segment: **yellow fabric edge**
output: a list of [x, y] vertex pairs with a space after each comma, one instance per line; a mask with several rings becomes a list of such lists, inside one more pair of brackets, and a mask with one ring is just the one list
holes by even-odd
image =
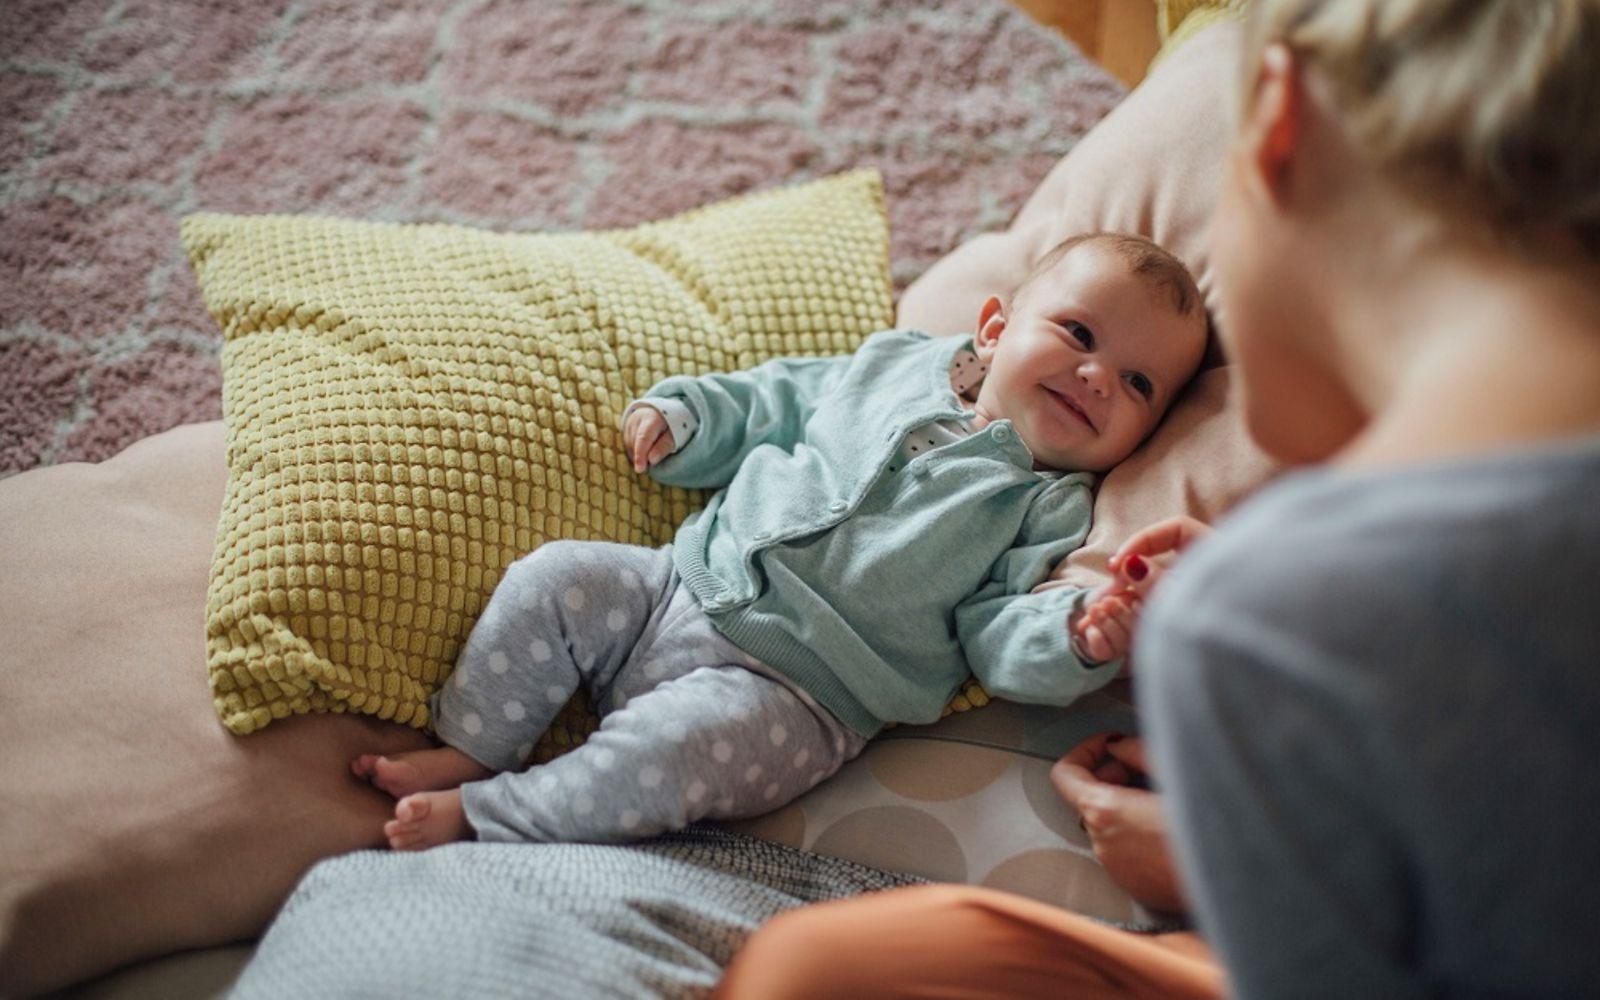
[[1240, 16], [1249, 0], [1158, 0], [1158, 29], [1162, 42], [1151, 64], [1152, 68], [1168, 55], [1176, 51], [1197, 34], [1211, 26]]

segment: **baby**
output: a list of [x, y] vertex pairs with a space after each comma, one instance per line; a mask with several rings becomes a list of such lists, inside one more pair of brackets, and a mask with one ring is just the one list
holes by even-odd
[[[747, 371], [665, 379], [624, 412], [623, 441], [636, 470], [671, 485], [720, 488], [663, 549], [592, 542], [551, 541], [509, 566], [431, 707], [444, 747], [389, 757], [362, 755], [350, 768], [399, 800], [384, 830], [392, 849], [418, 849], [457, 840], [606, 842], [641, 838], [702, 820], [747, 817], [775, 809], [830, 776], [888, 722], [932, 722], [970, 672], [998, 697], [1062, 706], [1109, 680], [1125, 647], [1124, 611], [1114, 598], [1085, 615], [1083, 590], [1036, 587], [1088, 533], [1094, 476], [1123, 460], [1146, 438], [1199, 365], [1207, 336], [1201, 297], [1183, 264], [1147, 239], [1117, 233], [1070, 238], [1049, 252], [1008, 302], [989, 297], [971, 337], [932, 338], [909, 330], [875, 333], [852, 356], [774, 360]], [[581, 685], [603, 721], [578, 750], [523, 772], [535, 739]]]

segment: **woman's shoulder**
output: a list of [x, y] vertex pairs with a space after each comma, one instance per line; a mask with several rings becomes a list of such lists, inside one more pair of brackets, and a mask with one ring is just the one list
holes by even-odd
[[1412, 586], [1439, 570], [1523, 566], [1541, 542], [1573, 549], [1581, 525], [1600, 526], [1600, 505], [1592, 501], [1600, 482], [1600, 436], [1545, 447], [1378, 470], [1314, 470], [1292, 474], [1267, 488], [1220, 523], [1213, 540], [1195, 551], [1195, 572], [1232, 575], [1241, 568], [1254, 571], [1243, 580], [1247, 592], [1250, 575], [1259, 575], [1265, 588], [1277, 590], [1294, 580], [1323, 587], [1370, 593], [1379, 574]]
[[1443, 672], [1460, 681], [1479, 672], [1486, 684], [1503, 675], [1508, 661], [1527, 665], [1534, 649], [1553, 672], [1596, 655], [1600, 637], [1584, 604], [1594, 579], [1600, 578], [1600, 547], [1583, 541], [1600, 538], [1600, 507], [1593, 498], [1600, 481], [1600, 438], [1553, 448], [1372, 472], [1314, 471], [1286, 476], [1218, 524], [1218, 531], [1179, 561], [1149, 605], [1140, 642], [1193, 668], [1244, 669], [1245, 663], [1349, 694], [1367, 681], [1378, 698], [1400, 686], [1436, 683]]

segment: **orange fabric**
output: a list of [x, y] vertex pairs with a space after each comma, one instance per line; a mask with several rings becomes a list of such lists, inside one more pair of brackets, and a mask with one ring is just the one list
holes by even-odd
[[1223, 997], [1223, 972], [1205, 944], [1193, 933], [1142, 935], [1118, 930], [1066, 911], [1016, 895], [978, 887], [941, 885], [903, 889], [806, 907], [783, 914], [761, 927], [735, 957], [713, 997], [717, 1000], [826, 1000], [830, 998], [924, 998], [928, 1000], [971, 1000], [1006, 997], [1137, 998], [1176, 1000]]

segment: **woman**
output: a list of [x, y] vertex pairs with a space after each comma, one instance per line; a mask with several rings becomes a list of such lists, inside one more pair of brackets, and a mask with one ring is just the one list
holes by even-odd
[[[1600, 750], [1600, 620], [1592, 605], [1600, 568], [1600, 94], [1600, 0], [1256, 0], [1242, 114], [1211, 246], [1227, 347], [1239, 367], [1252, 436], [1278, 457], [1323, 467], [1285, 477], [1182, 558], [1154, 595], [1140, 627], [1138, 688], [1185, 893], [1239, 996], [1600, 995], [1600, 918], [1591, 893], [1600, 876], [1600, 784], [1586, 770]], [[1071, 915], [1007, 912], [973, 917], [975, 889], [895, 911], [895, 893], [801, 911], [760, 932], [730, 969], [725, 996], [755, 996], [761, 960], [789, 955], [784, 938], [824, 950], [811, 961], [784, 958], [786, 979], [760, 995], [1004, 995], [1020, 982], [1080, 983], [1084, 964], [1105, 969], [1097, 992], [1118, 993], [1122, 942], [1102, 948]], [[1114, 874], [1180, 897], [1161, 848], [1156, 796], [1125, 785], [1143, 758], [1137, 741], [1101, 742], [1057, 766], [1058, 785], [1080, 808]], [[874, 910], [920, 941], [916, 976], [847, 973], [881, 951], [870, 927]], [[991, 934], [987, 947], [961, 947], [955, 932]], [[1138, 968], [1164, 970], [1170, 962], [1147, 949]], [[848, 921], [853, 937], [826, 933]]]

